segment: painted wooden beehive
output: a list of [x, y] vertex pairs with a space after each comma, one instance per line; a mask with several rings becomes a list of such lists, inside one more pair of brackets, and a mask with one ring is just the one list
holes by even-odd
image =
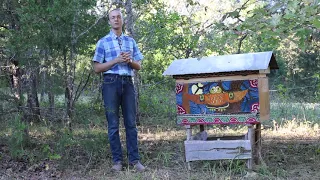
[[267, 75], [273, 69], [278, 69], [278, 65], [272, 52], [264, 52], [206, 57], [199, 59], [195, 58], [174, 60], [162, 75], [171, 76], [176, 80], [176, 96], [177, 118], [177, 123], [181, 125], [221, 124], [256, 124], [264, 120], [268, 120], [270, 114], [269, 91], [268, 79]]

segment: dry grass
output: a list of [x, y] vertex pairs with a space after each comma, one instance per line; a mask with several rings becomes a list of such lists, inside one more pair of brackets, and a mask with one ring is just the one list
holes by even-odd
[[[96, 167], [92, 168], [85, 173], [71, 171], [62, 176], [67, 179], [117, 179], [121, 180], [144, 179], [148, 180], [161, 179], [240, 179], [316, 179], [320, 177], [320, 173], [318, 169], [320, 166], [320, 130], [318, 124], [312, 125], [305, 123], [299, 123], [295, 121], [289, 121], [275, 129], [264, 129], [262, 132], [262, 163], [255, 168], [254, 172], [248, 173], [244, 161], [232, 161], [228, 160], [222, 161], [198, 161], [192, 163], [192, 171], [187, 171], [187, 165], [184, 160], [184, 151], [183, 142], [185, 138], [185, 132], [183, 128], [171, 129], [159, 127], [152, 128], [140, 127], [140, 144], [142, 160], [149, 170], [143, 173], [138, 173], [126, 168], [123, 172], [116, 174], [112, 173], [109, 169], [111, 163], [107, 162]], [[209, 128], [209, 134], [222, 135], [230, 135], [241, 134], [245, 132], [245, 128], [232, 128], [224, 127], [222, 128]], [[83, 177], [78, 175], [83, 173]]]
[[[318, 169], [320, 166], [320, 133], [319, 124], [293, 119], [277, 124], [273, 127], [270, 122], [264, 122], [262, 134], [262, 163], [255, 168], [253, 172], [248, 173], [246, 168], [245, 161], [238, 160], [210, 161], [200, 161], [192, 162], [192, 170], [188, 171], [184, 156], [184, 149], [183, 142], [186, 137], [185, 131], [183, 127], [163, 125], [153, 126], [147, 124], [139, 127], [139, 131], [140, 153], [142, 158], [142, 162], [147, 166], [148, 171], [141, 173], [137, 173], [126, 167], [124, 171], [116, 174], [110, 171], [111, 161], [110, 151], [106, 141], [106, 129], [101, 127], [75, 128], [73, 134], [72, 138], [63, 136], [63, 131], [52, 131], [45, 128], [32, 128], [30, 134], [35, 139], [41, 139], [41, 142], [46, 141], [51, 152], [61, 155], [61, 159], [42, 159], [39, 161], [22, 160], [16, 161], [9, 157], [8, 146], [0, 144], [0, 179], [114, 179], [125, 180], [144, 179], [148, 180], [161, 179], [229, 179], [317, 179], [320, 175]], [[246, 127], [237, 126], [213, 127], [207, 127], [208, 134], [213, 136], [232, 135], [243, 135], [246, 131]], [[40, 154], [43, 149], [43, 144], [34, 146], [32, 150], [37, 150]], [[124, 130], [121, 128], [121, 134], [123, 138]], [[36, 157], [39, 154], [33, 153]], [[196, 132], [199, 129], [194, 128]]]

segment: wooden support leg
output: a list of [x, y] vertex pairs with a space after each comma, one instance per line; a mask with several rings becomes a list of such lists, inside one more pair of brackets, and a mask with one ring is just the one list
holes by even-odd
[[255, 145], [254, 147], [255, 141], [254, 130], [252, 125], [248, 125], [248, 140], [250, 140], [251, 146], [251, 150], [252, 154], [251, 158], [247, 160], [247, 168], [250, 170], [252, 170], [253, 166], [253, 155], [254, 149]]
[[187, 138], [188, 141], [191, 140], [192, 132], [191, 126], [189, 125], [185, 125]]
[[203, 132], [204, 130], [204, 125], [200, 125], [200, 132]]
[[255, 149], [254, 154], [254, 163], [258, 165], [259, 163], [260, 165], [261, 149], [261, 123], [257, 124], [256, 123], [255, 134], [255, 147], [254, 151]]
[[191, 162], [187, 162], [187, 165], [188, 171], [191, 171]]
[[[189, 125], [185, 125], [187, 138], [187, 141], [191, 140], [192, 132], [191, 126]], [[187, 161], [187, 167], [190, 172], [191, 169], [191, 162]]]

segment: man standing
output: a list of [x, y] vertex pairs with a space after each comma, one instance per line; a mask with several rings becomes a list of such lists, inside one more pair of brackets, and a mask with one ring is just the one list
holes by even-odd
[[113, 158], [113, 163], [112, 170], [117, 171], [122, 170], [122, 163], [123, 159], [122, 150], [119, 133], [119, 108], [121, 105], [122, 114], [124, 119], [124, 123], [126, 134], [126, 142], [129, 159], [129, 164], [133, 166], [138, 171], [144, 171], [145, 167], [141, 164], [138, 149], [138, 141], [135, 115], [136, 113], [135, 91], [132, 79], [134, 75], [133, 70], [141, 70], [141, 61], [143, 57], [134, 39], [122, 33], [123, 19], [122, 13], [118, 8], [109, 12], [109, 23], [111, 27], [110, 33], [98, 41], [93, 59], [94, 63], [94, 70], [97, 74], [103, 72], [104, 80], [102, 87], [102, 91], [104, 102], [105, 112], [108, 124], [108, 133], [109, 141]]

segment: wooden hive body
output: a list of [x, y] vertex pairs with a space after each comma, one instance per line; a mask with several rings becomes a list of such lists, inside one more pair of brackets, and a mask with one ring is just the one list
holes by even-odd
[[262, 120], [268, 120], [270, 114], [269, 91], [267, 74], [269, 74], [271, 69], [277, 69], [278, 65], [272, 52], [261, 52], [259, 53], [254, 53], [207, 57], [200, 59], [193, 58], [187, 59], [175, 60], [162, 75], [171, 75], [176, 81], [177, 123], [185, 125], [206, 124], [232, 124], [236, 123], [245, 124], [255, 124]]

